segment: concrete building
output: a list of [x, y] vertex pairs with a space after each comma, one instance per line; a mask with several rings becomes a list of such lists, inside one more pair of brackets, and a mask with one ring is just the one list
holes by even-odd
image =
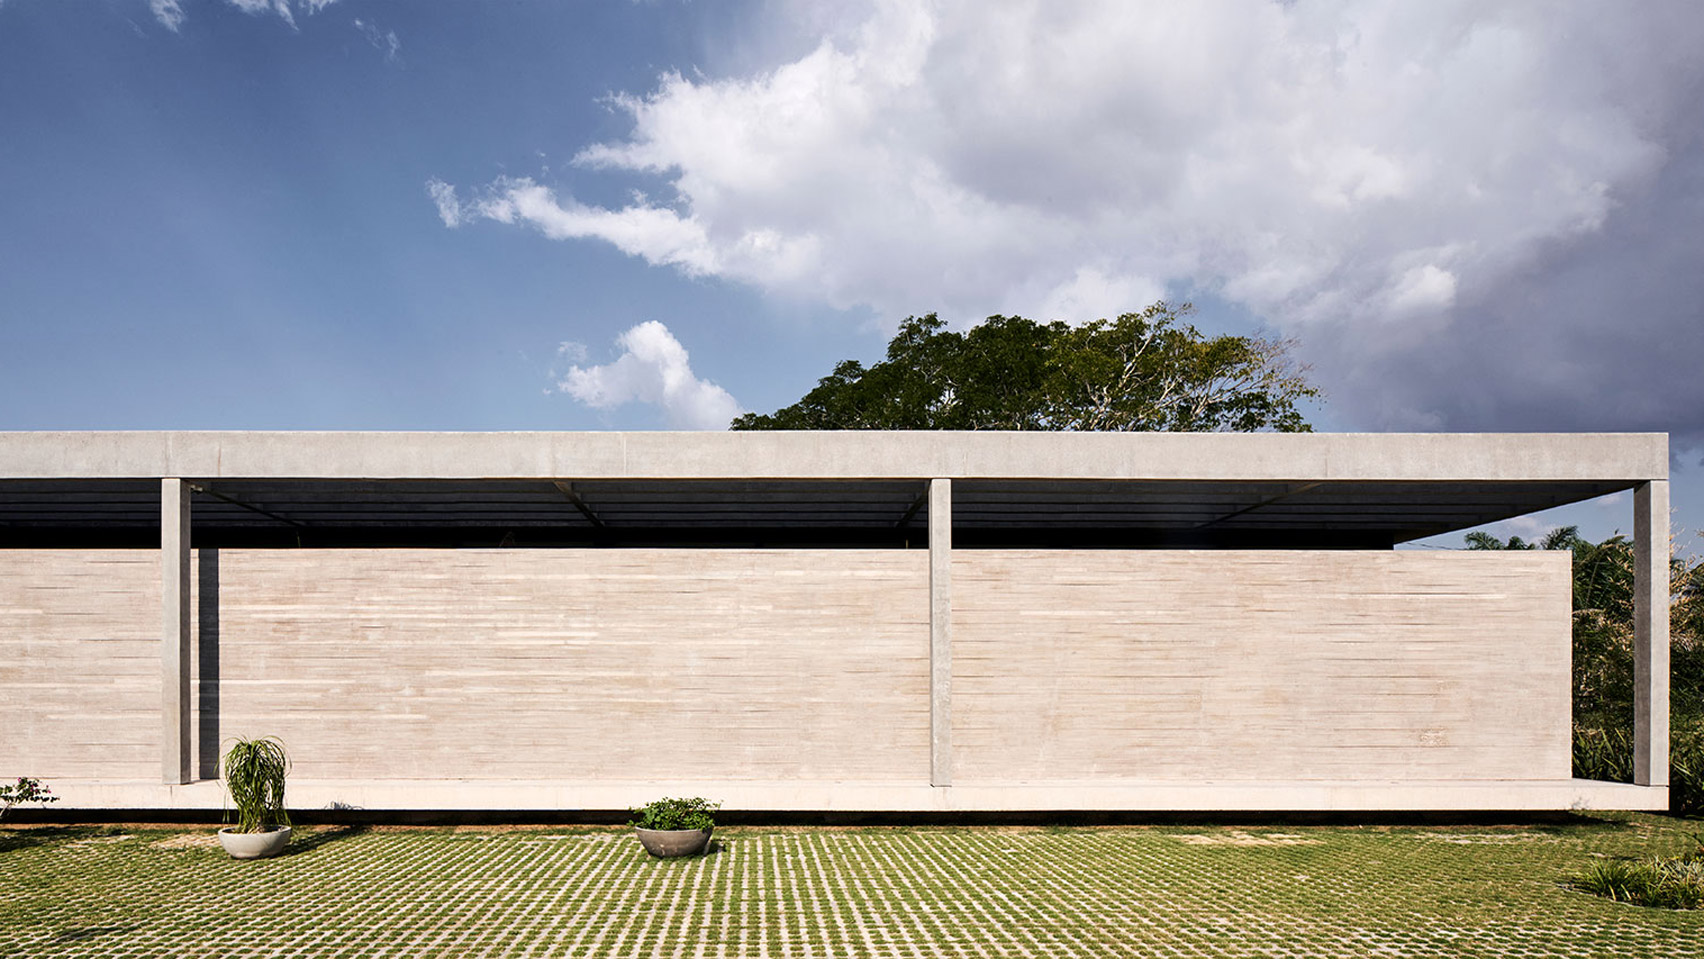
[[[1504, 435], [885, 433], [488, 433], [0, 432], [0, 774], [44, 777], [72, 808], [217, 808], [219, 743], [233, 736], [279, 735], [294, 757], [291, 805], [408, 809], [615, 809], [664, 795], [702, 794], [746, 810], [1302, 810], [1667, 808], [1667, 437], [1659, 434]], [[1566, 553], [1393, 550], [1397, 543], [1630, 489], [1638, 554], [1637, 783], [1609, 784], [1570, 778], [1570, 569]]]

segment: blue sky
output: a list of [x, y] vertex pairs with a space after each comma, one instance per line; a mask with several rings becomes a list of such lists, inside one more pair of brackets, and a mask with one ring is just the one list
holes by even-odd
[[[287, 24], [275, 15], [250, 15], [220, 2], [186, 3], [177, 33], [155, 20], [145, 3], [9, 1], [0, 10], [0, 169], [9, 185], [0, 201], [0, 356], [5, 357], [0, 397], [10, 428], [642, 428], [661, 425], [653, 407], [595, 410], [547, 390], [564, 340], [608, 352], [620, 332], [652, 318], [705, 334], [704, 361], [714, 367], [718, 343], [745, 342], [773, 368], [801, 361], [792, 386], [874, 338], [830, 311], [773, 304], [735, 283], [679, 277], [596, 243], [566, 248], [514, 230], [446, 230], [424, 188], [431, 177], [480, 182], [504, 173], [558, 170], [590, 139], [619, 135], [626, 124], [605, 102], [612, 92], [649, 86], [670, 65], [692, 66], [710, 33], [690, 4], [664, 11], [626, 3], [535, 4], [494, 16], [471, 4], [337, 3]], [[634, 180], [566, 170], [567, 179], [589, 200], [624, 197]], [[787, 402], [787, 387], [751, 376], [752, 401]], [[399, 39], [394, 59], [355, 24], [356, 19]], [[726, 350], [723, 360], [744, 363], [753, 350]]]
[[[903, 315], [937, 311], [961, 326], [993, 312], [1078, 321], [1138, 308], [1159, 297], [1195, 300], [1204, 329], [1294, 336], [1330, 399], [1313, 419], [1329, 430], [1665, 430], [1674, 435], [1676, 526], [1704, 525], [1704, 316], [1703, 16], [1692, 3], [1442, 2], [1407, 9], [1366, 1], [1205, 0], [1194, 4], [759, 0], [464, 3], [387, 0], [0, 0], [0, 428], [625, 429], [711, 426], [736, 409], [769, 410], [794, 400], [843, 357], [875, 358]], [[1567, 513], [1596, 536], [1628, 526], [1626, 502]]]

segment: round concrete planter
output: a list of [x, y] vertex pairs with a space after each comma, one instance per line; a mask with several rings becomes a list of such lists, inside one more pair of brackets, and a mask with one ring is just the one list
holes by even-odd
[[701, 854], [706, 850], [714, 828], [698, 830], [655, 830], [635, 827], [638, 838], [647, 852], [656, 857], [669, 858]]
[[291, 826], [277, 826], [265, 832], [253, 833], [241, 833], [229, 828], [221, 829], [218, 834], [221, 845], [230, 856], [237, 859], [254, 859], [275, 856], [283, 850], [291, 838]]

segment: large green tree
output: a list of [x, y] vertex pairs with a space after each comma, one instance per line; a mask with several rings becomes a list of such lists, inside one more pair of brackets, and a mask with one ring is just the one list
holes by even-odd
[[1291, 356], [1292, 341], [1226, 335], [1207, 337], [1186, 321], [1193, 308], [1158, 303], [1139, 312], [1078, 326], [997, 315], [963, 333], [951, 331], [935, 314], [907, 318], [888, 345], [886, 358], [868, 367], [856, 360], [843, 361], [798, 402], [769, 414], [746, 413], [732, 421], [735, 430], [781, 430], [800, 429], [1172, 431], [1258, 430], [1311, 431], [1297, 404], [1319, 397]]

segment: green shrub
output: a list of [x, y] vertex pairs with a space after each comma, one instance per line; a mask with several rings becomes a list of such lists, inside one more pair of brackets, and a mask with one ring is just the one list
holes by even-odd
[[674, 799], [664, 798], [630, 810], [632, 816], [629, 825], [647, 829], [662, 830], [697, 830], [710, 829], [714, 827], [713, 814], [721, 805], [699, 797]]
[[1575, 882], [1575, 888], [1615, 901], [1650, 907], [1673, 909], [1696, 909], [1704, 907], [1704, 860], [1695, 855], [1634, 861], [1613, 860], [1591, 864]]
[[1672, 729], [1670, 761], [1670, 810], [1679, 814], [1704, 814], [1704, 720], [1675, 723]]
[[[290, 826], [290, 819], [284, 804], [286, 779], [290, 764], [282, 742], [272, 737], [249, 740], [237, 738], [225, 755], [223, 764], [226, 789], [236, 809], [236, 830], [243, 833], [262, 832], [278, 826]], [[231, 810], [226, 810], [226, 820], [231, 821]]]
[[58, 797], [53, 796], [48, 788], [32, 777], [19, 777], [14, 785], [0, 785], [0, 821], [16, 805], [31, 803], [50, 803], [58, 801]]
[[[1578, 778], [1612, 782], [1633, 782], [1634, 735], [1630, 728], [1618, 727], [1602, 728], [1576, 723], [1573, 732], [1573, 775]], [[1676, 720], [1671, 727], [1670, 754], [1670, 811], [1677, 814], [1704, 814], [1704, 719]]]
[[1578, 778], [1610, 782], [1632, 782], [1634, 745], [1633, 734], [1630, 728], [1600, 728], [1576, 723], [1573, 730], [1573, 751], [1572, 755], [1573, 775]]

